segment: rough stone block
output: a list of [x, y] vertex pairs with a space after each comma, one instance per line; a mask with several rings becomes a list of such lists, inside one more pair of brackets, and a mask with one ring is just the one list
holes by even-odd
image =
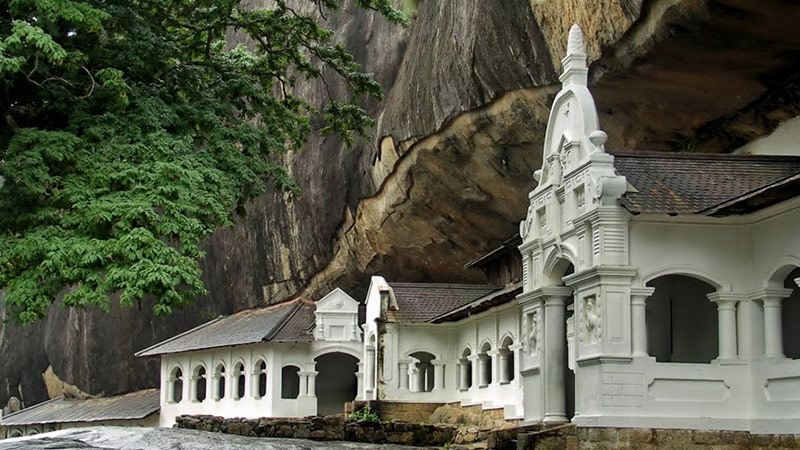
[[699, 444], [717, 444], [721, 443], [721, 431], [705, 430], [696, 430], [692, 432], [692, 442]]
[[680, 445], [685, 444], [687, 445], [692, 443], [692, 436], [691, 431], [685, 430], [661, 429], [654, 429], [654, 436], [656, 443], [660, 445], [660, 446], [671, 445], [675, 448], [680, 448]]
[[622, 443], [637, 445], [648, 444], [653, 441], [653, 432], [651, 429], [643, 428], [622, 428], [624, 429], [619, 429], [618, 434], [619, 441]]
[[324, 430], [315, 430], [313, 431], [312, 431], [309, 437], [312, 439], [317, 440], [324, 440], [326, 437], [326, 431]]

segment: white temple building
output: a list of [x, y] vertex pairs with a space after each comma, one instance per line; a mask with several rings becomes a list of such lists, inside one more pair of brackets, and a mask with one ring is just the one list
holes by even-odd
[[[751, 156], [607, 151], [593, 99], [587, 87], [587, 66], [581, 30], [575, 25], [570, 32], [567, 55], [563, 60], [562, 88], [553, 104], [545, 138], [542, 169], [533, 174], [539, 185], [529, 194], [530, 205], [519, 235], [470, 265], [486, 270], [489, 285], [400, 283], [373, 276], [365, 299], [365, 317], [359, 318], [359, 303], [338, 288], [317, 302], [300, 299], [215, 320], [140, 352], [139, 356], [161, 356], [161, 425], [172, 425], [177, 414], [209, 414], [240, 417], [299, 416], [340, 411], [350, 400], [471, 405], [503, 410], [503, 417], [525, 423], [574, 423], [579, 426], [642, 427], [745, 430], [755, 433], [796, 433], [800, 426], [800, 179], [800, 156], [760, 156], [758, 141], [747, 145]], [[800, 147], [783, 153], [800, 154]]]

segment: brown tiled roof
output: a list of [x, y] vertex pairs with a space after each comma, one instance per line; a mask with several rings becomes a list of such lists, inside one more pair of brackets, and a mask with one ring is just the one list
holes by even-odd
[[633, 152], [613, 151], [617, 172], [625, 177], [637, 192], [626, 192], [620, 203], [633, 214], [644, 213], [724, 215], [748, 213], [797, 195], [800, 182], [800, 157], [790, 156], [776, 156], [651, 152]]
[[149, 356], [205, 349], [270, 341], [280, 342], [295, 341], [312, 341], [313, 337], [310, 331], [315, 322], [315, 305], [311, 300], [300, 298], [264, 308], [243, 311], [229, 316], [220, 317], [193, 329], [138, 352], [135, 356]]
[[93, 422], [115, 420], [133, 420], [142, 419], [158, 411], [160, 406], [159, 389], [149, 389], [118, 396], [83, 399], [66, 398], [62, 396], [21, 410], [3, 417], [0, 421], [0, 426], [6, 426], [40, 424], [86, 422]]
[[521, 284], [518, 283], [492, 292], [467, 304], [433, 318], [428, 322], [437, 323], [452, 322], [460, 320], [487, 310], [493, 307], [508, 303], [515, 299], [522, 291]]
[[443, 314], [468, 304], [502, 288], [498, 286], [484, 285], [423, 283], [389, 283], [397, 302], [397, 311], [387, 311], [387, 319], [394, 322], [427, 322]]

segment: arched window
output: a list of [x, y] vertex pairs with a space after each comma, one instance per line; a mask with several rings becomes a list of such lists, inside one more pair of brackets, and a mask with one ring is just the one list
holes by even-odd
[[234, 400], [238, 400], [244, 397], [245, 393], [245, 384], [246, 380], [244, 364], [241, 362], [237, 362], [234, 367], [233, 375], [235, 382], [234, 396]]
[[797, 325], [800, 321], [800, 289], [795, 280], [800, 279], [800, 268], [796, 268], [785, 278], [783, 287], [787, 289], [792, 289], [791, 295], [782, 301], [782, 307], [781, 311], [782, 319], [782, 332], [783, 350], [786, 357], [793, 359], [800, 359], [800, 329]]
[[281, 398], [286, 399], [296, 399], [299, 395], [300, 383], [299, 372], [299, 368], [295, 366], [284, 366], [281, 371]]
[[719, 352], [718, 337], [718, 314], [716, 304], [709, 300], [708, 295], [715, 291], [715, 287], [702, 280], [688, 276], [674, 274], [662, 276], [650, 281], [647, 285], [655, 288], [653, 295], [647, 299], [645, 307], [647, 332], [648, 352], [658, 362], [687, 363], [707, 363], [716, 358]]
[[462, 354], [460, 361], [460, 369], [459, 388], [461, 391], [465, 391], [472, 387], [472, 367], [471, 352], [469, 348], [465, 348]]
[[265, 360], [258, 360], [255, 365], [254, 380], [257, 384], [257, 390], [254, 396], [258, 399], [266, 396], [267, 392], [267, 366]]
[[168, 379], [169, 384], [170, 394], [168, 398], [171, 402], [176, 403], [182, 401], [183, 395], [183, 376], [182, 371], [179, 367], [175, 367], [172, 371], [169, 380]]
[[221, 363], [217, 365], [214, 374], [214, 388], [215, 399], [218, 400], [225, 398], [225, 384], [226, 380], [225, 375], [225, 365]]
[[499, 349], [499, 380], [500, 384], [509, 384], [515, 377], [515, 368], [514, 353], [509, 347], [513, 345], [513, 339], [509, 336], [503, 340]]
[[23, 435], [23, 433], [21, 429], [15, 428], [16, 429], [12, 429], [9, 436], [11, 438], [22, 437]]
[[202, 366], [197, 366], [194, 370], [193, 376], [194, 390], [194, 396], [193, 401], [200, 402], [205, 401], [207, 394], [206, 369]]
[[431, 361], [436, 358], [433, 354], [426, 352], [416, 352], [409, 355], [415, 360], [414, 368], [413, 372], [414, 376], [413, 387], [416, 392], [429, 392], [433, 390], [435, 377], [435, 369]]
[[482, 346], [478, 355], [479, 373], [478, 388], [484, 388], [492, 383], [491, 358], [489, 354], [491, 350], [491, 346], [489, 342], [485, 342]]

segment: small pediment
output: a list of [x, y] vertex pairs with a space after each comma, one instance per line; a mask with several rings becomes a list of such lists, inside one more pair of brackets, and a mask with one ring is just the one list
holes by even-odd
[[340, 288], [336, 288], [321, 299], [316, 302], [316, 312], [354, 313], [358, 313], [358, 302], [351, 297]]

